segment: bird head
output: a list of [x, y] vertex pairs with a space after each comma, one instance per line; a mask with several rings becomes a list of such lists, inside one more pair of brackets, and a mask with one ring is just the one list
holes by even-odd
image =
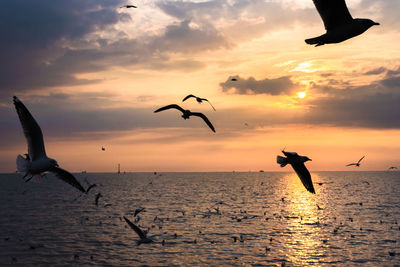
[[56, 160], [50, 158], [50, 162], [52, 166], [54, 166], [59, 167], [59, 166]]
[[361, 25], [367, 29], [368, 29], [373, 26], [375, 25], [379, 25], [381, 24], [373, 21], [374, 20], [368, 19], [360, 19], [361, 23]]

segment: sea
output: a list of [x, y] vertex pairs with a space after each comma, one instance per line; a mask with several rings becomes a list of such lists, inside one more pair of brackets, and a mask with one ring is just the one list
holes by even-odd
[[[82, 194], [74, 188], [49, 174], [42, 179], [25, 183], [20, 174], [0, 174], [0, 266], [400, 266], [400, 172], [316, 172], [312, 174], [316, 194], [309, 194], [293, 172], [150, 173], [80, 173], [75, 175], [83, 185], [96, 184], [88, 194]], [[154, 237], [154, 243], [138, 244], [138, 235], [124, 222], [123, 215]], [[102, 195], [95, 205], [95, 197], [98, 193]], [[145, 209], [134, 217], [135, 211], [141, 208]]]

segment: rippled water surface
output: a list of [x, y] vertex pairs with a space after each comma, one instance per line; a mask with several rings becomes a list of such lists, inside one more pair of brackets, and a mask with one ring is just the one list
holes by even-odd
[[[59, 266], [74, 265], [129, 266], [147, 265], [152, 266], [201, 266], [205, 265], [222, 266], [296, 266], [312, 265], [321, 266], [400, 266], [400, 172], [325, 172], [312, 174], [317, 195], [308, 193], [293, 173], [165, 173], [161, 175], [150, 173], [129, 173], [125, 174], [93, 173], [75, 175], [84, 184], [85, 179], [98, 185], [86, 196], [82, 196], [73, 188], [49, 175], [41, 181], [24, 183], [18, 174], [0, 174], [0, 265], [34, 265]], [[153, 244], [136, 245], [137, 236], [120, 217], [126, 216], [134, 222], [133, 212], [140, 207], [144, 207], [146, 211], [139, 214], [140, 219], [137, 224], [144, 230], [149, 228], [149, 235], [157, 235]], [[103, 195], [97, 207], [94, 203], [95, 196], [99, 191]]]

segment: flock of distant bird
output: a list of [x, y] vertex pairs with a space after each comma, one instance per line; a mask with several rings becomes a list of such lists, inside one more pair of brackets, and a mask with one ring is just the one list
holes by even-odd
[[[95, 185], [92, 185], [86, 190], [72, 174], [65, 170], [60, 168], [56, 160], [49, 158], [46, 154], [42, 132], [39, 126], [31, 114], [22, 102], [14, 95], [13, 101], [23, 129], [28, 146], [28, 154], [23, 155], [18, 155], [16, 162], [18, 171], [24, 174], [23, 178], [28, 181], [35, 177], [42, 177], [48, 172], [54, 173], [58, 178], [71, 185], [83, 193], [87, 194]], [[368, 19], [353, 19], [348, 9], [344, 0], [337, 0], [333, 1], [325, 0], [313, 0], [314, 3], [323, 21], [327, 32], [319, 37], [304, 40], [307, 44], [319, 46], [326, 44], [339, 43], [361, 34], [373, 26], [380, 24]], [[312, 160], [307, 157], [298, 155], [296, 152], [287, 152], [282, 149], [282, 153], [287, 157], [277, 156], [277, 162], [282, 167], [290, 164], [300, 178], [306, 189], [311, 193], [315, 193], [310, 173], [303, 163]], [[179, 110], [182, 114], [182, 118], [186, 120], [192, 116], [201, 117], [211, 130], [215, 133], [215, 128], [207, 117], [202, 113], [186, 110], [176, 104], [171, 104], [160, 108], [154, 111], [156, 113], [171, 109]], [[150, 242], [145, 233], [125, 217], [124, 218], [126, 222], [138, 235], [142, 243]], [[214, 107], [209, 100], [192, 95], [187, 96], [182, 100], [183, 102], [191, 98], [195, 98], [198, 103], [208, 102], [215, 112]], [[345, 166], [354, 166], [359, 167], [365, 155], [356, 163], [351, 163]], [[124, 5], [119, 8], [138, 8], [134, 5]], [[98, 193], [95, 200], [96, 206], [102, 194]], [[231, 81], [237, 81], [237, 78], [232, 78]], [[393, 166], [388, 169], [398, 169]], [[104, 146], [100, 150], [105, 151]]]

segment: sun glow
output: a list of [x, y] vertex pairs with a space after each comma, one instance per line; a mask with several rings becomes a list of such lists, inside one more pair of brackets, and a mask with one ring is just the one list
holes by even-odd
[[300, 98], [304, 98], [306, 96], [306, 92], [297, 92], [297, 96]]

